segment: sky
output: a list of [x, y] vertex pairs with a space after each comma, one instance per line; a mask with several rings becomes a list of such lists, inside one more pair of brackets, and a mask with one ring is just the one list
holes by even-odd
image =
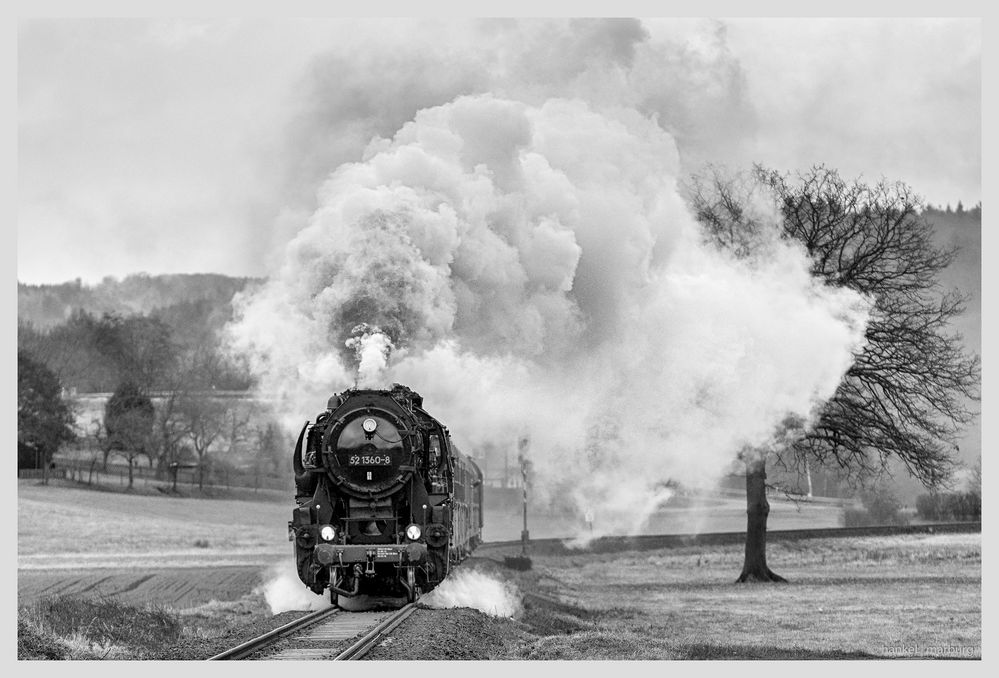
[[93, 284], [110, 275], [206, 272], [266, 277], [274, 268], [286, 243], [304, 227], [319, 202], [316, 192], [339, 165], [365, 160], [377, 138], [390, 139], [422, 109], [446, 105], [461, 96], [488, 94], [536, 105], [552, 99], [582, 100], [595, 109], [626, 108], [658, 125], [674, 139], [683, 173], [698, 172], [708, 163], [744, 170], [754, 162], [787, 172], [823, 163], [852, 178], [903, 180], [931, 204], [972, 205], [981, 200], [981, 21], [976, 19], [891, 19], [473, 20], [389, 19], [297, 20], [40, 19], [20, 21], [17, 34], [18, 281], [37, 284], [80, 279]]

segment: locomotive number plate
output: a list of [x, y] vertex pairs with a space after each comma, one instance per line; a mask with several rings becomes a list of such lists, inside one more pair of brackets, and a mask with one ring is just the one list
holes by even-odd
[[348, 465], [353, 466], [391, 466], [391, 456], [387, 454], [381, 455], [350, 455], [348, 458]]

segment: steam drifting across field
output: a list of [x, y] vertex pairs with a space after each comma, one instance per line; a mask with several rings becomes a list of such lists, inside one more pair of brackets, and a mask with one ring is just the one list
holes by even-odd
[[475, 570], [462, 570], [450, 576], [440, 585], [420, 600], [421, 604], [431, 608], [441, 609], [445, 608], [466, 607], [476, 609], [491, 616], [511, 617], [517, 614], [521, 609], [520, 595], [515, 585]]
[[259, 291], [241, 300], [233, 344], [251, 360], [266, 392], [280, 395], [292, 427], [313, 415], [333, 392], [352, 385], [388, 387], [395, 380], [421, 392], [430, 411], [448, 425], [465, 452], [499, 451], [494, 469], [520, 436], [529, 436], [536, 495], [598, 514], [600, 531], [633, 531], [669, 492], [664, 480], [704, 486], [726, 472], [740, 448], [769, 445], [788, 414], [808, 420], [818, 403], [832, 394], [862, 338], [868, 305], [851, 291], [825, 287], [811, 278], [805, 253], [774, 236], [756, 257], [740, 261], [708, 245], [676, 189], [680, 170], [675, 142], [655, 121], [629, 109], [596, 109], [577, 99], [551, 99], [538, 105], [479, 94], [422, 110], [390, 139], [375, 138], [360, 161], [338, 166], [320, 190], [318, 209], [286, 248], [283, 263]]

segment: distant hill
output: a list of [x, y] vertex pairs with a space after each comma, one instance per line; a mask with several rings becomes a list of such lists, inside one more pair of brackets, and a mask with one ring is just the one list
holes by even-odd
[[139, 314], [147, 315], [162, 309], [199, 302], [221, 309], [228, 306], [234, 294], [251, 284], [260, 283], [260, 279], [231, 277], [218, 274], [186, 274], [150, 275], [142, 273], [128, 276], [121, 280], [109, 277], [94, 286], [84, 285], [79, 280], [53, 285], [29, 285], [18, 282], [18, 319], [31, 324], [38, 329], [47, 329], [66, 321], [76, 309], [98, 316], [108, 312], [124, 315]]

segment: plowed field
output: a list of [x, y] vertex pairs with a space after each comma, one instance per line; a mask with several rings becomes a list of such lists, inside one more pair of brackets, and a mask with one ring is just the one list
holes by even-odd
[[237, 600], [251, 591], [261, 583], [265, 571], [256, 567], [223, 567], [219, 568], [173, 568], [155, 571], [137, 570], [87, 570], [69, 573], [65, 570], [30, 570], [18, 572], [18, 604], [25, 604], [40, 598], [67, 595], [112, 596], [128, 604], [156, 603], [180, 609], [198, 606], [213, 601], [223, 602]]

